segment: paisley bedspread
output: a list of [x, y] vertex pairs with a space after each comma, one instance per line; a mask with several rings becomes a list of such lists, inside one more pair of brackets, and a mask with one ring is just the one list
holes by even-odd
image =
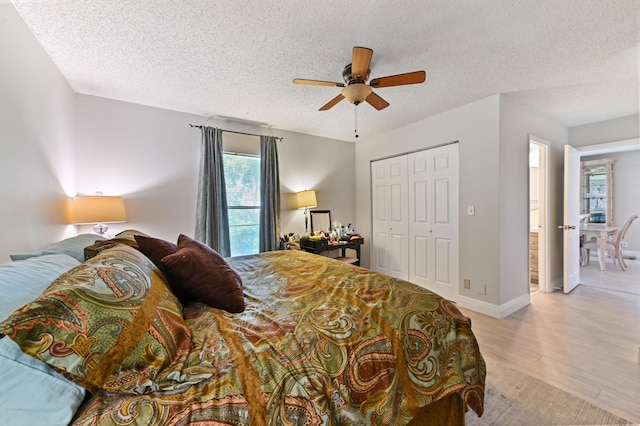
[[366, 425], [406, 425], [423, 406], [456, 392], [479, 416], [483, 410], [485, 366], [467, 320], [452, 303], [418, 286], [320, 256], [298, 251], [277, 251], [258, 255], [230, 258], [229, 263], [243, 279], [246, 308], [242, 314], [232, 314], [196, 303], [184, 307], [184, 317], [192, 333], [191, 348], [187, 357], [171, 364], [158, 391], [143, 395], [95, 395], [74, 421], [74, 425], [179, 425], [202, 424], [243, 425]]

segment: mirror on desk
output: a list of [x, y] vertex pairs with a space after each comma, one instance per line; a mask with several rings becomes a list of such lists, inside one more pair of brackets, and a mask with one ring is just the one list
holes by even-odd
[[311, 221], [311, 230], [312, 234], [315, 232], [324, 231], [326, 232], [331, 226], [331, 217], [330, 210], [312, 210], [309, 212]]

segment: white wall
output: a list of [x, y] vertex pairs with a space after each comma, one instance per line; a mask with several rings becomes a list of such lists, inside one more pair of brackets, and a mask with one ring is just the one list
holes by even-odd
[[550, 220], [549, 226], [550, 276], [552, 286], [561, 286], [563, 262], [562, 245], [562, 232], [556, 228], [562, 223], [563, 205], [563, 150], [568, 138], [567, 128], [555, 122], [544, 115], [514, 100], [507, 95], [501, 95], [500, 110], [500, 218], [501, 300], [503, 304], [529, 293], [529, 285], [526, 275], [529, 267], [528, 220], [529, 202], [527, 192], [529, 185], [528, 181], [529, 139], [531, 134], [550, 142], [549, 154], [550, 158], [549, 171], [550, 191], [549, 198]]
[[89, 195], [101, 190], [105, 195], [119, 195], [124, 196], [129, 222], [110, 226], [113, 232], [131, 228], [138, 229], [160, 238], [175, 240], [180, 232], [193, 236], [194, 229], [200, 143], [200, 130], [187, 124], [215, 126], [225, 129], [257, 134], [271, 134], [283, 138], [278, 144], [282, 199], [281, 232], [304, 233], [304, 212], [295, 208], [295, 192], [305, 189], [316, 189], [319, 204], [318, 208], [330, 209], [334, 218], [345, 223], [355, 223], [355, 205], [354, 196], [355, 180], [354, 163], [355, 147], [353, 143], [223, 121], [124, 102], [78, 94], [77, 155], [78, 194]]
[[640, 136], [640, 114], [635, 114], [610, 120], [569, 128], [569, 144], [575, 147], [581, 147], [591, 145], [630, 139], [637, 138]]
[[335, 140], [297, 133], [280, 131], [277, 136], [283, 136], [284, 140], [279, 143], [280, 178], [282, 197], [281, 219], [283, 232], [304, 233], [304, 215], [302, 210], [296, 210], [296, 192], [307, 189], [316, 190], [318, 205], [316, 209], [330, 210], [333, 221], [339, 221], [346, 226], [349, 223], [356, 225], [356, 204], [355, 161], [356, 147], [354, 143]]
[[2, 173], [0, 181], [0, 262], [7, 262], [11, 253], [30, 252], [37, 251], [75, 231], [64, 224], [64, 202], [67, 192], [74, 192], [73, 150], [74, 93], [11, 4], [0, 3], [0, 169]]

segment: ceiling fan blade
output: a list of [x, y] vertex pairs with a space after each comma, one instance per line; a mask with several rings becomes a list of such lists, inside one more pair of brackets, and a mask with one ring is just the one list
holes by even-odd
[[355, 46], [353, 49], [352, 56], [351, 74], [354, 76], [359, 75], [364, 82], [367, 76], [371, 60], [373, 54], [373, 50], [368, 48]]
[[389, 103], [385, 100], [372, 91], [368, 96], [367, 95], [366, 102], [367, 102], [377, 110], [381, 110], [389, 106]]
[[375, 88], [389, 87], [394, 86], [414, 84], [423, 83], [426, 79], [426, 75], [425, 71], [417, 71], [413, 72], [378, 78], [371, 80], [370, 85]]
[[323, 86], [344, 87], [344, 84], [339, 82], [333, 82], [316, 80], [302, 79], [294, 79], [293, 82], [295, 84], [316, 85]]
[[319, 111], [324, 111], [328, 110], [334, 106], [341, 101], [345, 97], [341, 94], [340, 94], [319, 109]]

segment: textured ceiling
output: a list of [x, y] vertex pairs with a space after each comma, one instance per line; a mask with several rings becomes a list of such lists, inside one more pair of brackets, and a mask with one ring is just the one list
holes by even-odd
[[638, 113], [639, 105], [640, 2], [636, 0], [383, 0], [374, 1], [294, 0], [263, 1], [241, 0], [218, 1], [210, 0], [13, 0], [15, 7], [76, 92], [207, 116], [225, 116], [267, 123], [275, 128], [354, 141], [354, 106], [344, 101], [325, 113], [317, 109], [339, 94], [339, 87], [292, 85], [293, 78], [341, 81], [341, 69], [350, 62], [354, 44], [374, 49], [371, 78], [425, 69], [427, 76], [426, 84], [375, 89], [391, 106], [378, 112], [366, 103], [357, 107], [360, 137], [389, 130], [498, 93], [504, 93], [570, 127]]

